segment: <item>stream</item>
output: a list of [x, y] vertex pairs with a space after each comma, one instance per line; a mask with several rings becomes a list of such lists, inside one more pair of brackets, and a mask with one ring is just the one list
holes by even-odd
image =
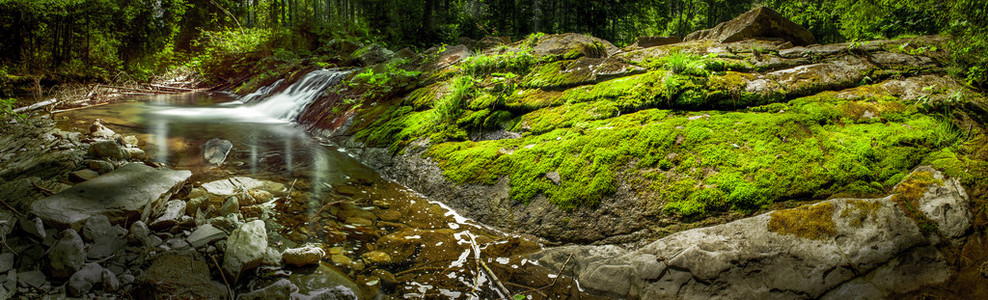
[[[240, 98], [221, 93], [199, 93], [176, 95], [136, 97], [105, 105], [61, 113], [56, 118], [61, 129], [86, 133], [95, 119], [123, 136], [135, 136], [150, 160], [174, 169], [192, 170], [193, 175], [186, 187], [172, 198], [189, 201], [197, 197], [208, 198], [210, 209], [198, 212], [207, 218], [219, 216], [217, 211], [228, 199], [203, 192], [205, 183], [234, 178], [251, 178], [275, 187], [264, 191], [248, 191], [257, 203], [241, 200], [239, 212], [243, 220], [262, 219], [268, 223], [269, 246], [280, 250], [308, 245], [317, 246], [327, 252], [320, 264], [314, 267], [262, 266], [232, 285], [237, 293], [259, 289], [281, 279], [289, 279], [299, 288], [291, 294], [297, 299], [304, 299], [320, 290], [340, 285], [353, 289], [360, 299], [478, 299], [501, 298], [530, 299], [573, 299], [594, 298], [582, 292], [575, 280], [554, 274], [527, 257], [542, 249], [537, 242], [479, 224], [395, 182], [385, 179], [350, 155], [347, 150], [314, 138], [290, 122], [329, 86], [340, 83], [347, 72], [318, 70], [276, 93], [280, 81], [253, 94]], [[217, 167], [203, 160], [203, 144], [212, 139], [228, 140], [234, 145], [224, 163]], [[256, 193], [269, 192], [271, 197], [254, 197]]]

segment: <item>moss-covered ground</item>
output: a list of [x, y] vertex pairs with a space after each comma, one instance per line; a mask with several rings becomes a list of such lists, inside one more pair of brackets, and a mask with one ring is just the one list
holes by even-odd
[[[730, 57], [692, 55], [694, 49], [668, 49], [659, 56], [627, 61], [647, 71], [601, 82], [583, 75], [577, 60], [566, 56], [534, 57], [526, 51], [476, 55], [451, 67], [426, 74], [447, 74], [437, 80], [431, 75], [426, 84], [352, 108], [360, 118], [350, 132], [356, 140], [372, 147], [385, 147], [398, 154], [415, 141], [427, 141], [424, 155], [435, 160], [447, 178], [456, 183], [493, 184], [505, 175], [509, 178], [511, 199], [525, 204], [540, 194], [564, 209], [597, 205], [622, 187], [645, 200], [650, 213], [693, 219], [729, 211], [753, 212], [777, 201], [885, 195], [917, 165], [931, 164], [971, 186], [986, 179], [985, 158], [977, 155], [985, 143], [979, 128], [972, 137], [951, 113], [963, 106], [956, 103], [932, 109], [920, 101], [901, 99], [882, 87], [880, 78], [848, 83], [849, 78], [856, 80], [876, 74], [874, 67], [861, 68], [861, 74], [829, 80], [812, 74], [786, 75], [801, 80], [791, 87], [774, 82], [776, 88], [752, 93], [751, 84], [773, 87], [770, 77], [752, 67], [751, 53]], [[521, 133], [519, 138], [495, 140], [469, 140], [472, 133], [501, 130]], [[552, 172], [560, 174], [558, 184], [545, 175]], [[983, 101], [977, 93], [973, 97], [956, 101]], [[844, 62], [819, 68], [837, 68]]]

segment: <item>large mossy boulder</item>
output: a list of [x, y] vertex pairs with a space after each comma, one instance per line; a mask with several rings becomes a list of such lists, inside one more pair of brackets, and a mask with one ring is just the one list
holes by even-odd
[[694, 32], [685, 37], [684, 41], [705, 40], [711, 40], [722, 43], [735, 42], [755, 38], [779, 38], [790, 42], [794, 45], [807, 45], [816, 43], [815, 39], [811, 33], [801, 26], [789, 20], [777, 12], [767, 7], [760, 7], [749, 11], [731, 20], [719, 24], [713, 28]]

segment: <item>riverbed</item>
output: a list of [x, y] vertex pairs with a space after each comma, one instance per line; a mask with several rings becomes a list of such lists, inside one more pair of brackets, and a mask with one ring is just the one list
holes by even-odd
[[[60, 129], [88, 133], [94, 119], [123, 136], [136, 137], [148, 160], [174, 169], [191, 170], [193, 174], [186, 187], [172, 198], [189, 201], [197, 197], [208, 197], [208, 203], [197, 218], [217, 217], [230, 199], [205, 192], [204, 184], [235, 178], [247, 178], [272, 183], [271, 197], [255, 197], [254, 191], [240, 197], [237, 215], [244, 220], [269, 218], [268, 239], [270, 246], [279, 250], [305, 246], [320, 247], [326, 254], [319, 265], [300, 268], [284, 266], [261, 266], [245, 279], [233, 283], [235, 292], [248, 292], [287, 278], [299, 288], [294, 294], [301, 297], [337, 285], [357, 287], [360, 299], [377, 297], [461, 299], [510, 297], [566, 299], [588, 297], [573, 280], [553, 274], [527, 257], [542, 248], [536, 241], [485, 226], [458, 214], [441, 203], [433, 201], [401, 185], [383, 178], [351, 156], [348, 150], [314, 138], [285, 118], [282, 112], [271, 113], [257, 103], [244, 103], [224, 93], [197, 93], [180, 95], [138, 97], [110, 104], [58, 114], [56, 118]], [[228, 140], [234, 146], [222, 165], [212, 165], [203, 159], [203, 144], [212, 139]], [[244, 201], [245, 196], [259, 201]]]

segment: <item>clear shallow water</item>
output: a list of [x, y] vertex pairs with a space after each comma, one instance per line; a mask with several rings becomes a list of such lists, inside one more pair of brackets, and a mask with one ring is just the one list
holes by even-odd
[[[481, 269], [481, 261], [487, 264], [503, 282], [520, 284], [525, 287], [512, 286], [512, 292], [540, 299], [588, 298], [572, 281], [555, 275], [525, 257], [541, 248], [538, 244], [520, 237], [494, 231], [457, 214], [440, 203], [434, 202], [398, 184], [388, 181], [341, 150], [314, 139], [304, 131], [279, 118], [284, 110], [270, 114], [262, 102], [242, 103], [222, 93], [148, 97], [67, 112], [55, 116], [61, 129], [87, 132], [95, 119], [124, 136], [135, 135], [151, 160], [163, 163], [172, 168], [193, 170], [192, 186], [215, 180], [241, 176], [278, 182], [293, 188], [280, 194], [270, 204], [280, 237], [269, 242], [284, 247], [306, 244], [318, 245], [330, 253], [319, 268], [282, 269], [260, 268], [253, 279], [240, 284], [241, 291], [249, 291], [286, 277], [313, 291], [320, 289], [330, 274], [343, 274], [363, 288], [362, 299], [384, 294], [397, 298], [462, 299], [499, 297], [493, 280]], [[202, 144], [213, 138], [227, 139], [234, 145], [225, 163], [217, 167], [206, 165], [202, 158]], [[372, 264], [364, 255], [374, 251], [392, 254], [392, 262]], [[394, 277], [396, 282], [388, 282], [380, 277], [383, 270]], [[247, 218], [248, 208], [241, 208]]]

